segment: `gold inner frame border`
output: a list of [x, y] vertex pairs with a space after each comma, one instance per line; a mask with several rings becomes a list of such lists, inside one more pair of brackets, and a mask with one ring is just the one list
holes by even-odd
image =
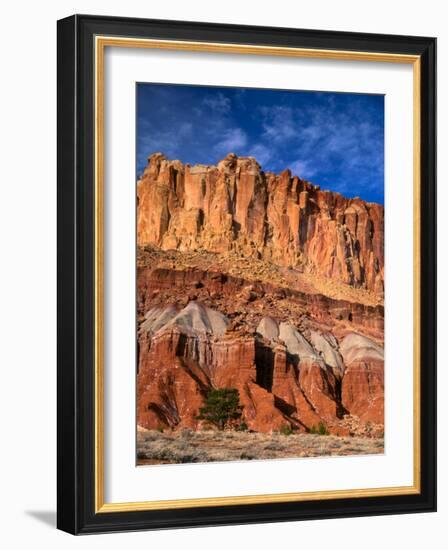
[[[421, 86], [421, 56], [384, 53], [269, 46], [132, 38], [109, 36], [96, 36], [94, 44], [95, 74], [95, 225], [95, 355], [94, 359], [95, 381], [95, 458], [94, 462], [95, 492], [95, 513], [121, 512], [268, 503], [293, 502], [416, 494], [420, 494], [421, 467], [420, 382], [420, 230], [420, 186], [421, 146], [420, 142], [421, 106], [420, 92]], [[413, 64], [413, 200], [414, 254], [413, 277], [414, 317], [413, 333], [414, 337], [413, 352], [413, 456], [414, 462], [413, 485], [391, 487], [252, 495], [132, 502], [108, 503], [104, 502], [104, 57], [106, 47], [138, 48], [217, 53], [227, 53], [337, 60], [401, 63]]]

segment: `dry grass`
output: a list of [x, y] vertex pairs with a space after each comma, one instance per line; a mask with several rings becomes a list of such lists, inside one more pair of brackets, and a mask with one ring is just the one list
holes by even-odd
[[251, 460], [285, 458], [382, 454], [384, 450], [384, 439], [349, 437], [327, 436], [305, 434], [293, 434], [288, 436], [276, 433], [271, 434], [240, 432], [227, 432], [183, 430], [179, 432], [163, 432], [139, 430], [137, 436], [137, 461], [138, 465], [149, 464], [156, 464]]

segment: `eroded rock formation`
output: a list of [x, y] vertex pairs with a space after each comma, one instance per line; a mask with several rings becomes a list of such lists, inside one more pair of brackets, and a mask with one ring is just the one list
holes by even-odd
[[149, 163], [138, 185], [138, 250], [137, 291], [138, 341], [137, 419], [139, 426], [151, 429], [202, 428], [197, 415], [210, 389], [230, 387], [239, 389], [243, 421], [251, 430], [267, 432], [287, 427], [297, 431], [311, 431], [321, 424], [333, 434], [382, 433], [384, 421], [384, 369], [383, 346], [384, 310], [382, 303], [384, 266], [383, 245], [384, 207], [322, 190], [285, 170], [279, 175], [263, 172], [254, 158], [238, 158], [231, 153], [215, 166], [188, 166], [157, 153], [149, 157]]
[[138, 390], [138, 422], [144, 428], [198, 428], [200, 422], [196, 417], [210, 388], [229, 387], [238, 388], [243, 409], [243, 418], [249, 428], [258, 431], [278, 430], [287, 425], [299, 431], [307, 431], [323, 422], [332, 433], [345, 433], [341, 419], [350, 412], [365, 422], [383, 423], [383, 349], [371, 339], [356, 333], [348, 333], [339, 340], [331, 334], [310, 329], [306, 331], [309, 339], [292, 323], [276, 321], [269, 317], [262, 317], [255, 334], [227, 330], [230, 324], [226, 317], [198, 302], [190, 302], [185, 308], [178, 310], [171, 306], [151, 308], [146, 314], [140, 330]]
[[280, 175], [264, 172], [253, 157], [239, 158], [231, 154], [214, 166], [184, 164], [169, 160], [161, 152], [149, 156], [147, 167], [137, 185], [138, 201], [138, 245], [152, 244], [164, 250], [206, 250], [217, 253], [234, 251], [243, 256], [259, 258], [281, 266], [288, 266], [335, 279], [356, 287], [364, 287], [378, 294], [383, 293], [384, 260], [383, 241], [384, 210], [381, 205], [366, 202], [358, 198], [349, 199], [338, 193], [323, 190], [295, 176], [287, 168]]

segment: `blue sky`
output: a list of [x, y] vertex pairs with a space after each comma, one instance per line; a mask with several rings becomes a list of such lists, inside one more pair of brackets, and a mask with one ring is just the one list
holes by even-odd
[[151, 153], [162, 151], [168, 158], [190, 163], [214, 164], [231, 151], [240, 156], [254, 156], [265, 170], [278, 173], [288, 167], [293, 174], [319, 185], [324, 189], [338, 191], [349, 197], [358, 196], [370, 202], [384, 203], [384, 97], [380, 95], [277, 90], [139, 83], [137, 87], [137, 175], [141, 174]]

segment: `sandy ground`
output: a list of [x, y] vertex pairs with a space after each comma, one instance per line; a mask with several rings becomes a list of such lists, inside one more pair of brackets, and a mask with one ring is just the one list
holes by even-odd
[[183, 430], [179, 432], [162, 432], [139, 429], [137, 435], [137, 465], [154, 464], [169, 464], [199, 462], [251, 460], [285, 458], [335, 456], [382, 454], [384, 450], [384, 440], [375, 438], [345, 437], [304, 434], [297, 434], [285, 435], [277, 433], [269, 434], [228, 431], [227, 432]]

